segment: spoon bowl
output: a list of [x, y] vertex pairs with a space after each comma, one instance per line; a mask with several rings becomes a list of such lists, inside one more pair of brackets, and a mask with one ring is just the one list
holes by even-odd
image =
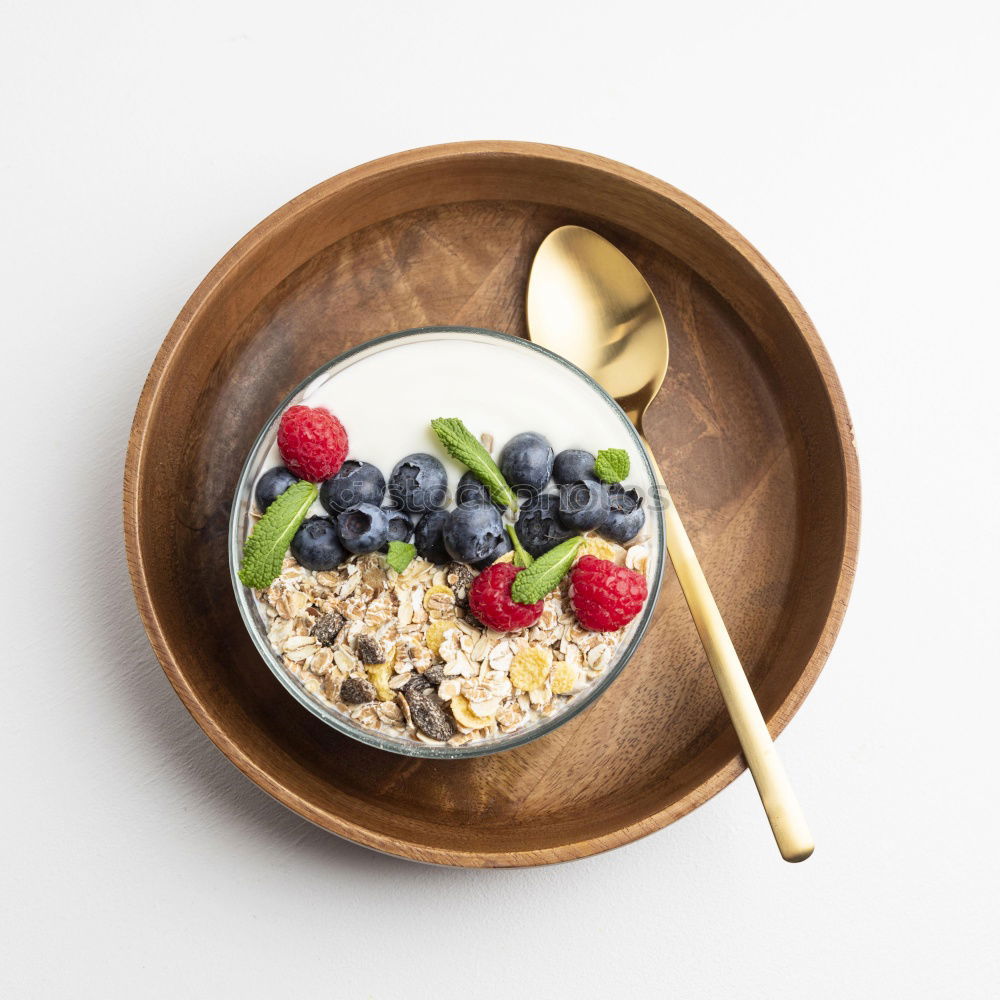
[[669, 346], [664, 318], [651, 288], [636, 267], [612, 244], [589, 229], [578, 226], [563, 226], [550, 233], [540, 245], [533, 263], [527, 291], [527, 309], [532, 339], [567, 359], [594, 377], [619, 404], [641, 434], [643, 414], [662, 386], [668, 366]]

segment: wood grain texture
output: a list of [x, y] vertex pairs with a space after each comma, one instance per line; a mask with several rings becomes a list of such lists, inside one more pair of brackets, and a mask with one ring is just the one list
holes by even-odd
[[644, 423], [774, 736], [780, 732], [812, 686], [829, 652], [846, 608], [859, 539], [859, 478], [849, 418], [836, 374], [808, 318], [787, 287], [750, 245], [708, 210], [670, 186], [624, 166], [583, 153], [533, 144], [484, 142], [414, 150], [355, 168], [303, 194], [256, 227], [212, 270], [184, 308], [155, 360], [138, 406], [125, 469], [125, 529], [128, 558], [140, 613], [159, 660], [182, 700], [215, 743], [255, 782], [306, 818], [357, 843], [422, 861], [473, 866], [515, 866], [571, 860], [621, 845], [665, 826], [725, 787], [745, 766], [701, 646], [669, 567], [654, 622], [637, 656], [596, 705], [552, 734], [520, 749], [469, 761], [421, 761], [380, 752], [335, 733], [288, 697], [252, 647], [230, 594], [225, 543], [229, 509], [240, 466], [259, 428], [291, 386], [340, 351], [383, 333], [422, 325], [476, 325], [525, 336], [523, 296], [533, 251], [551, 229], [569, 222], [588, 226], [616, 243], [642, 270], [663, 308], [671, 338], [671, 371]]

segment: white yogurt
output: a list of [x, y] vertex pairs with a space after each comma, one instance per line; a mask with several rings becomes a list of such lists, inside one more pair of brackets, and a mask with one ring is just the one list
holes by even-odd
[[[632, 467], [631, 484], [646, 494], [643, 458], [630, 437], [620, 410], [566, 366], [520, 343], [459, 331], [447, 331], [389, 344], [318, 377], [295, 402], [325, 407], [343, 423], [349, 439], [349, 458], [374, 464], [388, 479], [397, 461], [414, 452], [427, 452], [442, 460], [449, 475], [449, 503], [464, 468], [448, 456], [429, 425], [435, 417], [459, 417], [474, 435], [492, 434], [496, 459], [505, 442], [521, 431], [535, 431], [547, 437], [555, 452], [577, 447], [594, 453], [603, 448], [623, 448], [629, 453]], [[276, 441], [272, 441], [256, 475], [282, 463]], [[324, 513], [317, 501], [313, 513]]]

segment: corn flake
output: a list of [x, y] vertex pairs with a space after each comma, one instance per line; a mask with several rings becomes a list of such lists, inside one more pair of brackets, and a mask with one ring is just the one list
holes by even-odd
[[449, 704], [456, 721], [463, 727], [471, 729], [485, 728], [495, 724], [494, 716], [480, 717], [471, 710], [468, 700], [463, 695], [458, 694], [453, 697]]
[[555, 668], [552, 674], [550, 684], [553, 694], [559, 695], [563, 695], [571, 693], [575, 686], [578, 674], [576, 668], [565, 661], [561, 661]]
[[515, 688], [525, 691], [531, 691], [543, 686], [549, 674], [552, 663], [552, 652], [549, 648], [537, 646], [527, 646], [514, 655], [509, 670], [509, 678]]

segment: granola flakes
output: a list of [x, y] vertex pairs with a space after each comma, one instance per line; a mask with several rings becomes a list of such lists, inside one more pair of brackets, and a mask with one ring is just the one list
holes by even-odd
[[[455, 747], [513, 732], [554, 713], [599, 676], [613, 660], [624, 633], [594, 633], [581, 628], [571, 612], [566, 584], [548, 597], [541, 619], [531, 629], [500, 634], [480, 623], [467, 609], [467, 592], [475, 573], [460, 562], [438, 567], [417, 556], [400, 574], [388, 567], [381, 555], [356, 556], [334, 571], [310, 572], [287, 557], [280, 577], [268, 589], [258, 592], [271, 646], [285, 667], [314, 698], [337, 710], [359, 726], [401, 739]], [[649, 559], [648, 546], [638, 544], [626, 549], [590, 536], [584, 550], [644, 572]]]

